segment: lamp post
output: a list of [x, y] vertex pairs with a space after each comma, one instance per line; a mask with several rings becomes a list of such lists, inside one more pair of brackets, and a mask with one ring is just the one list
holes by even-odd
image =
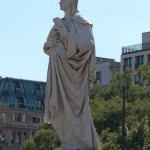
[[122, 132], [121, 145], [121, 150], [124, 150], [125, 148], [125, 98], [126, 88], [127, 87], [123, 86], [122, 93]]

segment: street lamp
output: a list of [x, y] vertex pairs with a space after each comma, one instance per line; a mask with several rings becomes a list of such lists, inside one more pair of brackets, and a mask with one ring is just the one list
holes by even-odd
[[125, 100], [126, 96], [125, 98], [126, 90], [126, 86], [123, 86], [122, 93], [122, 132], [121, 145], [121, 150], [124, 150], [125, 148], [125, 143], [126, 145], [125, 140]]

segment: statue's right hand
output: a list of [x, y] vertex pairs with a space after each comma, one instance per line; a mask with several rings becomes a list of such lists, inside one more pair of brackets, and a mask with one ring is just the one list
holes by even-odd
[[49, 48], [53, 48], [56, 44], [55, 40], [53, 38], [52, 40], [45, 42], [44, 46], [44, 50], [49, 50]]

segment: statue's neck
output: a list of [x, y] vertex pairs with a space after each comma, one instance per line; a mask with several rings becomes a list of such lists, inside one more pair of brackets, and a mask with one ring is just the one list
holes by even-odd
[[69, 10], [65, 10], [64, 13], [64, 18], [70, 18], [72, 16], [72, 12], [71, 9], [67, 9]]

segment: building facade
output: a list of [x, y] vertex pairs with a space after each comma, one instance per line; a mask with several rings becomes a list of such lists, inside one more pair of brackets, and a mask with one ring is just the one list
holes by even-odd
[[136, 70], [139, 66], [143, 64], [150, 63], [150, 32], [144, 32], [146, 33], [142, 33], [142, 44], [138, 44], [124, 47], [122, 47], [121, 64], [121, 71], [122, 71], [126, 68], [132, 68], [134, 71], [134, 82], [135, 84], [139, 84], [140, 83], [140, 79], [138, 75], [137, 74]]
[[113, 59], [98, 57], [96, 57], [96, 74], [97, 78], [95, 82], [96, 83], [100, 84], [103, 87], [105, 87], [109, 85], [111, 79], [119, 72], [120, 72], [120, 62], [115, 62], [115, 60]]
[[44, 118], [43, 119], [44, 109], [45, 85], [47, 85], [43, 82], [41, 82], [26, 80], [10, 78], [0, 78], [0, 150], [20, 150], [23, 141], [27, 138], [33, 135], [37, 127], [37, 123], [43, 122]]

